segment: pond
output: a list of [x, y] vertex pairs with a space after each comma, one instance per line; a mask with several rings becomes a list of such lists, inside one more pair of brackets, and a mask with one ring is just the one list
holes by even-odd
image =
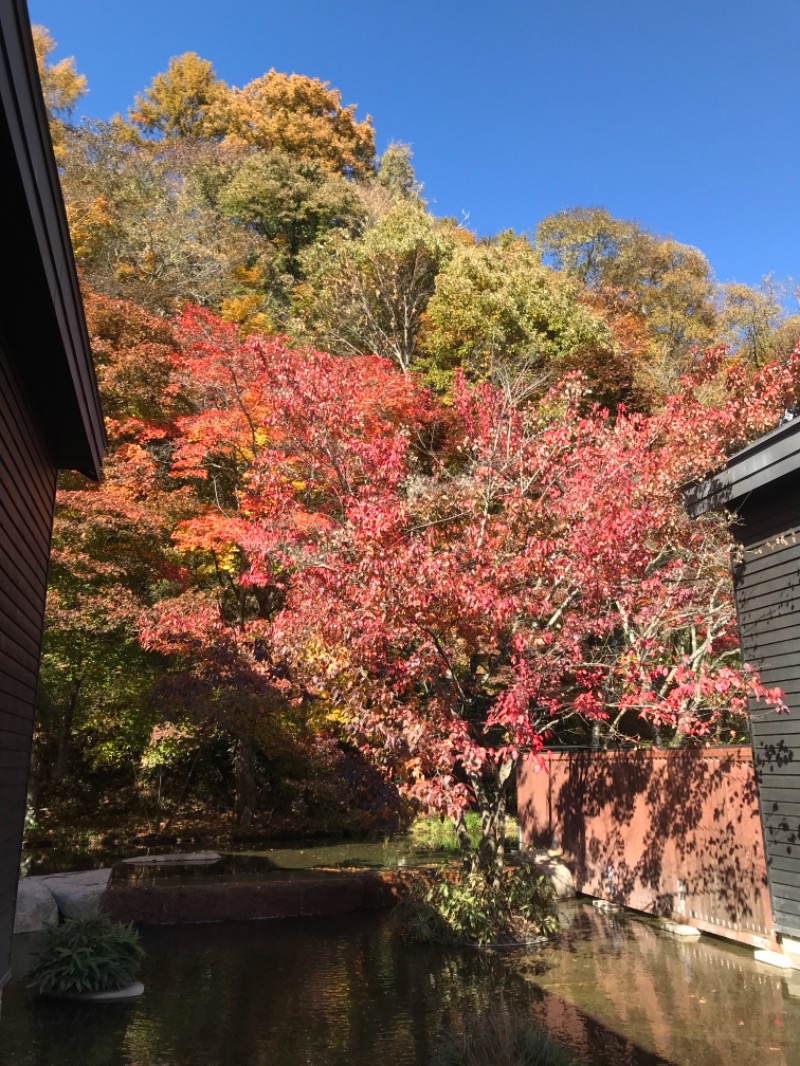
[[36, 999], [16, 980], [4, 989], [0, 1027], [0, 1062], [5, 1066], [339, 1066], [369, 1066], [380, 1060], [395, 1066], [429, 1066], [439, 1033], [465, 1015], [504, 1002], [515, 1010], [529, 1012], [576, 1048], [582, 1062], [607, 1066], [717, 1066], [721, 1064], [795, 1066], [800, 1062], [800, 1001], [780, 976], [758, 969], [750, 953], [706, 939], [690, 944], [670, 939], [643, 922], [598, 913], [585, 903], [565, 907], [563, 940], [544, 950], [495, 954], [408, 946], [392, 934], [390, 917], [385, 913], [145, 930], [145, 996], [126, 1005], [92, 1006]]
[[[224, 855], [226, 873], [276, 869], [286, 870], [331, 869], [385, 869], [450, 861], [455, 853], [421, 848], [410, 835], [398, 835], [387, 840], [371, 841], [360, 840], [340, 841], [286, 841], [275, 847], [241, 845], [235, 849], [225, 846]], [[84, 851], [37, 848], [23, 852], [23, 867], [26, 874], [39, 875], [113, 866], [133, 854], [161, 853], [199, 850], [183, 844], [171, 848], [166, 846], [123, 850], [117, 849]]]

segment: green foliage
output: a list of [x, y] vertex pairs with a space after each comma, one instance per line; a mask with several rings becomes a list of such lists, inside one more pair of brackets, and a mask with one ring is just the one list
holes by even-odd
[[353, 186], [343, 178], [332, 175], [319, 164], [297, 160], [281, 151], [262, 152], [245, 156], [219, 194], [219, 206], [224, 216], [244, 226], [271, 243], [276, 262], [290, 275], [298, 274], [297, 258], [302, 250], [336, 228], [354, 234], [363, 222], [364, 206]]
[[783, 318], [781, 300], [787, 295], [768, 275], [757, 288], [736, 282], [724, 284], [720, 287], [721, 303], [719, 311], [725, 339], [751, 364], [756, 367], [762, 366], [779, 353], [778, 330]]
[[236, 288], [237, 280], [259, 263], [264, 254], [255, 234], [225, 217], [208, 193], [224, 181], [238, 159], [237, 153], [225, 154], [219, 147], [202, 142], [175, 140], [157, 146], [147, 142], [130, 142], [130, 131], [119, 123], [95, 123], [68, 131], [61, 176], [76, 259], [96, 293], [135, 300], [139, 306], [162, 315], [186, 300], [216, 306]]
[[612, 338], [605, 323], [580, 303], [580, 286], [574, 279], [542, 265], [539, 255], [526, 238], [509, 233], [473, 244], [461, 243], [436, 279], [435, 293], [427, 306], [422, 345], [426, 354], [425, 364], [429, 378], [436, 387], [448, 386], [455, 370], [461, 368], [472, 378], [483, 379], [499, 370], [545, 369], [569, 356], [574, 356], [588, 349], [612, 348]]
[[428, 302], [434, 291], [437, 274], [452, 252], [455, 237], [452, 225], [436, 221], [417, 200], [399, 200], [371, 227], [355, 240], [341, 231], [309, 248], [301, 263], [307, 280], [296, 292], [293, 327], [295, 332], [327, 351], [345, 355], [377, 354], [389, 359], [404, 372], [414, 368], [418, 358], [419, 336]]
[[701, 252], [670, 237], [664, 238], [649, 232], [633, 221], [616, 219], [603, 208], [573, 208], [548, 217], [537, 226], [536, 245], [545, 260], [575, 278], [590, 290], [608, 289], [632, 299], [644, 318], [648, 340], [648, 370], [657, 380], [661, 393], [669, 391], [677, 380], [676, 361], [686, 360], [692, 348], [712, 345], [717, 340], [718, 327], [713, 284], [709, 264]]
[[484, 944], [525, 940], [535, 936], [556, 934], [558, 927], [552, 892], [545, 878], [525, 866], [504, 868], [493, 880], [478, 871], [462, 871], [456, 879], [446, 876], [427, 884], [421, 879], [413, 882], [407, 899], [399, 905], [396, 914], [400, 928], [409, 939], [424, 942]]
[[469, 1014], [456, 1026], [441, 1038], [432, 1059], [433, 1066], [572, 1066], [576, 1060], [566, 1049], [552, 1040], [548, 1032], [532, 1022], [522, 1010], [512, 1009], [502, 999], [499, 1004], [492, 1005], [476, 1014]]
[[[433, 815], [416, 818], [409, 831], [417, 849], [436, 851], [460, 851], [461, 847], [454, 821], [442, 816]], [[482, 834], [480, 813], [473, 811], [467, 811], [464, 816], [464, 822], [472, 850], [477, 850]], [[517, 824], [514, 818], [506, 816], [505, 845], [517, 845]]]
[[115, 922], [106, 916], [99, 915], [95, 917], [70, 919], [60, 925], [48, 928], [43, 946], [36, 956], [34, 964], [29, 973], [29, 986], [46, 995], [68, 995], [82, 993], [119, 990], [132, 983], [137, 975], [144, 952], [139, 941], [139, 935], [131, 925]]
[[376, 177], [379, 185], [385, 189], [396, 199], [407, 199], [418, 200], [422, 189], [421, 184], [416, 181], [414, 170], [411, 161], [413, 155], [410, 146], [397, 142], [392, 142], [381, 157]]

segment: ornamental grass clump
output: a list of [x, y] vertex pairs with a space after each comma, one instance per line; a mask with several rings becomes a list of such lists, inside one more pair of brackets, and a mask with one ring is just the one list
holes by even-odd
[[29, 973], [29, 986], [44, 995], [66, 996], [87, 993], [116, 991], [127, 987], [135, 980], [144, 954], [138, 933], [131, 925], [116, 922], [104, 915], [69, 919], [62, 924], [50, 927], [46, 933], [46, 938]]

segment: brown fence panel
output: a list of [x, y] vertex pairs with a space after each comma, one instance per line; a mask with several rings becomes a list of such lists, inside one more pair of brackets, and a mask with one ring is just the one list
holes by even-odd
[[772, 941], [772, 918], [755, 777], [749, 748], [685, 751], [651, 751], [608, 753], [549, 753], [542, 768], [533, 758], [522, 765], [517, 783], [521, 838], [526, 847], [559, 846], [573, 866], [579, 892], [669, 918], [760, 948]]

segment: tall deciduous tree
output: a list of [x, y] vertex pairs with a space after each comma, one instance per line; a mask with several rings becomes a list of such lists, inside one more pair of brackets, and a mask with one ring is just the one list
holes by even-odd
[[796, 368], [767, 374], [755, 388], [732, 368], [727, 401], [711, 411], [692, 399], [700, 378], [686, 380], [681, 393], [657, 416], [620, 415], [613, 421], [599, 408], [582, 417], [578, 382], [569, 380], [538, 405], [521, 406], [486, 382], [471, 391], [457, 380], [449, 449], [425, 476], [398, 470], [396, 455], [376, 467], [365, 492], [354, 486], [353, 497], [313, 564], [298, 570], [275, 631], [309, 688], [337, 704], [362, 742], [422, 801], [455, 813], [471, 802], [481, 810], [484, 834], [477, 862], [492, 878], [501, 864], [505, 808], [518, 758], [541, 749], [545, 738], [581, 721], [619, 730], [622, 719], [632, 716], [657, 739], [708, 735], [732, 709], [744, 713], [748, 693], [780, 708], [780, 693], [766, 692], [736, 659], [735, 615], [728, 582], [724, 530], [691, 524], [681, 507], [680, 485], [721, 460], [724, 447], [771, 423], [795, 386]]
[[205, 177], [211, 171], [218, 185], [230, 176], [239, 157], [204, 144], [174, 142], [161, 146], [130, 142], [121, 126], [113, 124], [86, 126], [69, 132], [69, 149], [64, 160], [62, 180], [76, 258], [93, 289], [109, 296], [130, 299], [152, 312], [169, 313], [184, 301], [216, 306], [236, 289], [239, 278], [252, 274], [254, 287], [262, 287], [270, 271], [270, 259], [254, 234], [228, 220], [210, 196]]
[[287, 729], [297, 729], [302, 715], [287, 698], [293, 694], [270, 649], [270, 623], [282, 605], [293, 571], [315, 555], [320, 538], [346, 506], [355, 485], [364, 487], [380, 455], [391, 456], [403, 448], [421, 402], [418, 387], [376, 357], [346, 360], [322, 353], [293, 351], [285, 342], [251, 335], [243, 342], [235, 329], [196, 309], [190, 309], [174, 326], [181, 345], [174, 372], [185, 413], [177, 419], [171, 454], [172, 481], [191, 489], [198, 511], [174, 529], [173, 541], [191, 575], [182, 593], [162, 598], [145, 617], [141, 633], [146, 646], [173, 660], [174, 692], [199, 714], [212, 717], [237, 739], [237, 810], [242, 819], [255, 807], [254, 759], [257, 748], [268, 750]]
[[545, 259], [583, 282], [590, 290], [615, 292], [633, 300], [646, 322], [649, 352], [643, 370], [649, 371], [653, 383], [664, 396], [674, 390], [692, 349], [706, 347], [719, 340], [713, 285], [709, 266], [702, 253], [669, 237], [661, 238], [641, 228], [638, 223], [616, 219], [602, 208], [576, 208], [547, 217], [537, 227], [536, 242]]
[[355, 118], [356, 105], [342, 106], [340, 92], [319, 79], [295, 74], [288, 75], [273, 69], [239, 89], [233, 88], [223, 107], [227, 138], [256, 148], [282, 151], [296, 158], [318, 163], [331, 172], [350, 177], [363, 177], [372, 173], [374, 162], [374, 133], [370, 116], [360, 122]]
[[571, 278], [544, 266], [527, 239], [508, 233], [493, 239], [460, 244], [436, 278], [435, 291], [426, 308], [423, 341], [428, 374], [437, 385], [447, 384], [458, 367], [478, 380], [502, 369], [518, 372], [526, 368], [545, 376], [565, 358], [578, 359], [590, 350], [606, 349], [612, 359], [612, 338], [604, 322], [579, 302], [580, 286]]
[[38, 70], [45, 103], [49, 114], [51, 134], [57, 161], [62, 161], [65, 150], [65, 126], [71, 117], [78, 102], [87, 92], [87, 84], [85, 76], [77, 73], [74, 57], [64, 58], [54, 63], [50, 62], [49, 58], [56, 48], [55, 42], [45, 27], [35, 24], [32, 28], [32, 34]]
[[129, 120], [146, 133], [166, 138], [216, 139], [223, 135], [227, 127], [225, 103], [229, 93], [226, 84], [218, 78], [211, 63], [191, 51], [170, 60], [167, 71], [156, 75], [150, 86], [137, 96], [133, 107], [129, 109]]
[[150, 692], [162, 668], [155, 657], [144, 652], [138, 640], [139, 615], [181, 577], [179, 562], [169, 543], [170, 530], [192, 507], [183, 494], [174, 492], [164, 476], [163, 455], [171, 421], [169, 384], [176, 343], [165, 323], [130, 305], [85, 293], [86, 311], [111, 443], [102, 483], [93, 485], [78, 475], [64, 475], [57, 494], [39, 699], [40, 713], [36, 745], [37, 779], [59, 780], [68, 770], [71, 756], [79, 751], [87, 767], [135, 767], [160, 716]]
[[382, 218], [355, 240], [342, 232], [310, 248], [302, 262], [307, 281], [298, 287], [295, 303], [294, 326], [299, 335], [310, 338], [318, 346], [340, 354], [375, 354], [390, 359], [404, 373], [415, 367], [420, 355], [420, 332], [427, 305], [435, 290], [436, 278], [459, 238], [453, 225], [435, 220], [420, 203], [405, 200], [395, 203]]

